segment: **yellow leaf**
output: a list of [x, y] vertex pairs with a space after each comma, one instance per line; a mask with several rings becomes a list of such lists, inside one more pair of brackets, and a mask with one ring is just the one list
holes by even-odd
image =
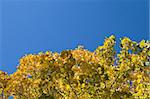
[[83, 83], [82, 86], [83, 89], [85, 87], [85, 83]]
[[145, 40], [143, 40], [138, 44], [140, 44], [140, 48], [141, 48], [145, 47], [146, 43], [145, 45]]
[[67, 90], [70, 90], [70, 85], [67, 84], [66, 87]]

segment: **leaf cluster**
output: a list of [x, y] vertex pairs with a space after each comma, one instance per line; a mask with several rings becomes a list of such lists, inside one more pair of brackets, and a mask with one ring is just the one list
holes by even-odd
[[114, 35], [113, 35], [105, 39], [104, 44], [96, 49], [92, 52], [80, 47], [76, 49], [72, 50], [65, 50], [60, 53], [55, 52], [53, 53], [49, 51], [45, 52], [46, 53], [41, 52], [38, 54], [31, 54], [23, 56], [20, 60], [19, 66], [17, 68], [16, 72], [10, 75], [4, 72], [0, 71], [0, 91], [1, 97], [6, 98], [12, 96], [16, 99], [132, 99], [137, 98], [142, 99], [146, 99], [150, 98], [150, 42], [143, 40], [138, 43], [133, 41], [126, 37], [122, 39], [120, 44], [121, 50], [119, 54], [116, 54], [114, 47], [116, 43]]

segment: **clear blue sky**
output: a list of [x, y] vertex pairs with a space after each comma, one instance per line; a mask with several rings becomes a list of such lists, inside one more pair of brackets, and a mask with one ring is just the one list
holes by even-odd
[[35, 53], [42, 51], [50, 50], [54, 52], [55, 51], [59, 52], [66, 49], [74, 49], [78, 44], [82, 44], [88, 49], [92, 51], [99, 45], [101, 45], [105, 37], [113, 34], [117, 37], [117, 43], [120, 37], [126, 36], [131, 38], [132, 40], [139, 41], [143, 39], [149, 39], [149, 5], [148, 0], [5, 0], [1, 0], [0, 5], [0, 49], [0, 69], [11, 73], [15, 71], [19, 60], [24, 54]]

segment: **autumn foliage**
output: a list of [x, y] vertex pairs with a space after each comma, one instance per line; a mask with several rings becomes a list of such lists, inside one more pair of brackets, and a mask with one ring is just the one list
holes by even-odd
[[120, 53], [117, 54], [114, 48], [116, 42], [114, 36], [110, 36], [109, 38], [106, 38], [103, 45], [98, 47], [95, 51], [91, 52], [85, 49], [81, 46], [73, 50], [65, 50], [60, 53], [55, 52], [53, 53], [49, 51], [44, 53], [40, 52], [39, 54], [31, 54], [23, 56], [20, 60], [19, 66], [18, 66], [16, 71], [12, 74], [8, 75], [7, 73], [0, 71], [0, 93], [2, 98], [6, 99], [10, 96], [12, 96], [16, 99], [136, 99], [150, 99], [150, 42], [143, 40], [138, 43], [133, 41], [126, 37], [122, 38], [120, 45], [121, 49]]

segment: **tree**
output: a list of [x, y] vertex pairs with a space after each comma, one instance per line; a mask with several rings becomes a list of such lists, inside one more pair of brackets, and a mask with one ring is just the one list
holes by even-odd
[[126, 37], [123, 38], [120, 45], [121, 49], [120, 53], [116, 54], [114, 47], [116, 42], [113, 35], [108, 38], [106, 38], [103, 45], [98, 47], [93, 53], [83, 48], [79, 47], [74, 50], [65, 50], [60, 53], [55, 52], [53, 53], [48, 51], [44, 53], [40, 52], [39, 54], [30, 54], [25, 56], [20, 59], [20, 63], [17, 69], [17, 71], [10, 75], [7, 75], [0, 71], [0, 92], [4, 97], [12, 96], [16, 99], [26, 99], [30, 98], [35, 99], [79, 99], [92, 99], [90, 98], [99, 99], [127, 99], [127, 98], [131, 99], [133, 98], [146, 99], [150, 98], [150, 80], [149, 76], [150, 68], [150, 42], [143, 40], [138, 43], [133, 41]]

